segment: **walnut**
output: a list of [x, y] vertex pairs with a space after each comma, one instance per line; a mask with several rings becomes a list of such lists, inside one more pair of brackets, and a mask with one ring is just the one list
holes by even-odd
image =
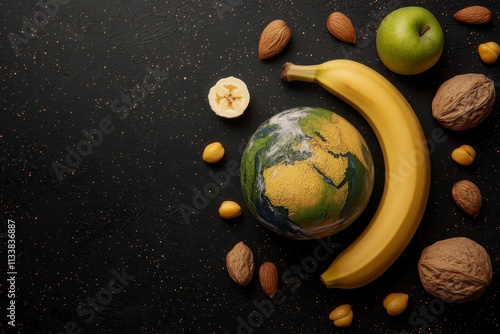
[[484, 248], [473, 240], [463, 237], [456, 237], [439, 241], [429, 246], [423, 250], [418, 264], [418, 268], [420, 279], [426, 291], [432, 295], [446, 302], [455, 303], [461, 303], [478, 298], [490, 285], [492, 278], [492, 268], [489, 255]]
[[246, 286], [252, 280], [254, 272], [254, 259], [253, 254], [249, 247], [245, 245], [243, 241], [239, 241], [233, 248], [226, 256], [226, 266], [229, 274], [232, 279], [237, 283], [242, 286]]
[[432, 116], [443, 126], [452, 130], [467, 130], [481, 123], [492, 111], [495, 100], [495, 90], [493, 81], [481, 74], [470, 73], [456, 76], [444, 82], [439, 88], [432, 102]]

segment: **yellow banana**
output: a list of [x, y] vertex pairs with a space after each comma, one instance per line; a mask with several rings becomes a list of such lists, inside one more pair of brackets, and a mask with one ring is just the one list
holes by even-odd
[[390, 82], [377, 72], [362, 64], [351, 60], [338, 59], [315, 65], [297, 65], [290, 63], [285, 64], [282, 77], [285, 81], [303, 81], [316, 83], [354, 107], [367, 121], [373, 129], [380, 143], [385, 163], [385, 181], [383, 194], [379, 206], [370, 223], [358, 238], [337, 257], [321, 277], [326, 286], [332, 288], [356, 288], [367, 284], [377, 278], [391, 266], [407, 246], [417, 229], [423, 216], [428, 198], [430, 183], [430, 159], [426, 141], [421, 125], [412, 108], [404, 97]]

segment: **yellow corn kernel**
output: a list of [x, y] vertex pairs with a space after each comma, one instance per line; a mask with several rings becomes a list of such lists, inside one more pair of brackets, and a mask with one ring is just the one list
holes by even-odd
[[330, 313], [329, 318], [329, 319], [333, 321], [335, 326], [338, 327], [348, 327], [352, 323], [353, 317], [353, 312], [349, 304], [345, 304], [336, 308]]
[[486, 64], [491, 64], [495, 63], [500, 55], [500, 47], [497, 43], [493, 42], [489, 42], [481, 44], [478, 47], [478, 51], [479, 55], [483, 62], [488, 63]]
[[408, 303], [408, 299], [409, 299], [408, 295], [404, 293], [391, 293], [385, 298], [383, 302], [383, 306], [386, 310], [389, 315], [394, 316], [401, 314], [406, 308]]
[[242, 213], [242, 209], [239, 204], [233, 201], [224, 201], [221, 205], [219, 209], [219, 214], [222, 218], [227, 219], [232, 219], [237, 217], [241, 215]]
[[473, 162], [475, 157], [476, 157], [476, 153], [473, 147], [469, 145], [463, 145], [453, 151], [451, 155], [451, 158], [458, 163], [465, 166], [465, 165], [469, 165]]
[[216, 163], [220, 161], [223, 157], [225, 152], [224, 148], [220, 142], [213, 142], [205, 147], [202, 157], [205, 162], [212, 163]]

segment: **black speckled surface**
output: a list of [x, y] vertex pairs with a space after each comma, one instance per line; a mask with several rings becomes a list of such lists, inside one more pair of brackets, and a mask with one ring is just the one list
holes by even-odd
[[[241, 320], [255, 325], [239, 332], [273, 333], [499, 333], [499, 235], [500, 101], [487, 121], [473, 130], [460, 133], [444, 130], [447, 139], [433, 146], [431, 194], [422, 224], [406, 251], [381, 278], [357, 290], [326, 290], [318, 275], [366, 226], [380, 199], [383, 183], [383, 162], [376, 138], [366, 122], [341, 101], [316, 86], [282, 83], [279, 76], [284, 61], [306, 64], [346, 57], [365, 63], [386, 76], [405, 95], [414, 108], [429, 139], [440, 126], [431, 118], [430, 103], [440, 83], [457, 74], [477, 71], [500, 83], [499, 63], [485, 66], [477, 57], [477, 44], [492, 40], [500, 41], [500, 7], [496, 1], [257, 1], [235, 0], [205, 1], [61, 1], [50, 20], [15, 51], [8, 37], [10, 33], [22, 34], [23, 17], [31, 17], [42, 8], [34, 1], [23, 3], [10, 0], [0, 2], [0, 176], [1, 180], [0, 333], [237, 333]], [[214, 176], [239, 164], [242, 146], [261, 122], [283, 109], [312, 105], [337, 111], [358, 127], [372, 148], [377, 175], [373, 198], [361, 218], [347, 230], [326, 240], [338, 246], [326, 261], [311, 261], [319, 241], [293, 241], [277, 236], [258, 224], [245, 207], [243, 216], [233, 222], [223, 221], [216, 212], [220, 203], [228, 198], [244, 204], [237, 175], [232, 175], [226, 184], [214, 183]], [[494, 271], [493, 284], [480, 299], [460, 305], [446, 305], [423, 290], [416, 269], [421, 250], [439, 239], [464, 235], [483, 245], [490, 255]], [[390, 73], [379, 61], [375, 48], [376, 26], [391, 8], [416, 4], [430, 9], [441, 23], [447, 37], [441, 62], [424, 74], [407, 78]], [[225, 270], [226, 253], [241, 239], [253, 250], [257, 266], [266, 261], [275, 262], [280, 272], [280, 296], [270, 308], [258, 310], [271, 303], [255, 278], [247, 288], [236, 286]], [[206, 97], [209, 89], [218, 79], [233, 74], [248, 83], [252, 101], [244, 116], [235, 120], [223, 120], [210, 111]], [[292, 28], [292, 41], [281, 55], [265, 62], [257, 59], [257, 45], [261, 30], [271, 19], [284, 19]], [[476, 219], [467, 218], [454, 204], [449, 194], [453, 183], [464, 178], [474, 181], [484, 193], [483, 209]], [[109, 132], [60, 182], [51, 164], [64, 163], [66, 154], [85, 138], [82, 132], [98, 128], [102, 121]], [[16, 221], [16, 328], [7, 325], [7, 219]], [[357, 27], [358, 41], [354, 47], [331, 38], [324, 26], [325, 18], [335, 9], [346, 13]], [[482, 28], [456, 23], [452, 14], [462, 7], [479, 3], [492, 9], [493, 21]], [[397, 290], [410, 294], [409, 308], [399, 317], [389, 317], [381, 306], [384, 296]], [[328, 319], [329, 311], [343, 303], [351, 304], [356, 317], [350, 328], [338, 329]], [[453, 148], [466, 143], [475, 147], [479, 155], [470, 167], [461, 167], [448, 158]], [[202, 149], [211, 141], [221, 141], [228, 152], [220, 163], [210, 167], [201, 160]], [[114, 102], [132, 91], [139, 100], [126, 117], [111, 110]], [[159, 85], [143, 97], [137, 95], [144, 79], [155, 68]], [[209, 191], [210, 199], [193, 203], [197, 191]], [[179, 209], [187, 205], [197, 210], [186, 219]], [[97, 299], [94, 309], [88, 304]]]

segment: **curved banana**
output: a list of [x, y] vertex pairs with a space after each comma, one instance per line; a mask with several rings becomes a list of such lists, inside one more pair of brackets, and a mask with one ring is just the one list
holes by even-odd
[[402, 95], [390, 82], [377, 72], [362, 64], [351, 60], [338, 59], [317, 65], [297, 65], [286, 62], [282, 75], [285, 81], [303, 81], [316, 83], [354, 107], [368, 122], [373, 129], [380, 143], [385, 163], [385, 182], [383, 194], [379, 206], [370, 223], [358, 238], [336, 258], [328, 269], [320, 277], [328, 288], [355, 288], [365, 285], [378, 277], [389, 268], [407, 246], [417, 229], [423, 216], [428, 198], [430, 185], [430, 161], [426, 140], [419, 121], [410, 105]]

